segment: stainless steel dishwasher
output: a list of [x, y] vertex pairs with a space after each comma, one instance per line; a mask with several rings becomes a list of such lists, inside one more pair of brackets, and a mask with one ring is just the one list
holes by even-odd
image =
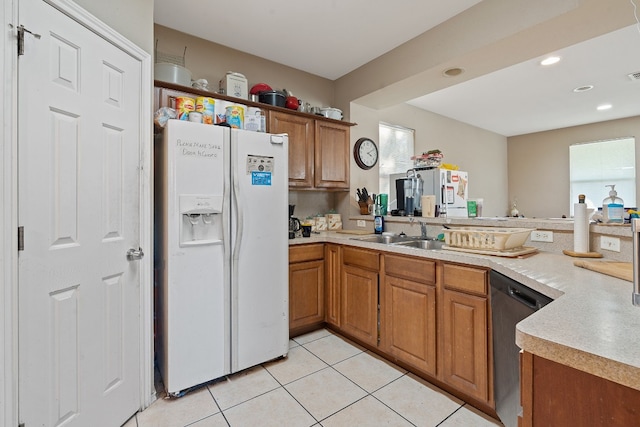
[[515, 326], [519, 322], [552, 301], [552, 299], [510, 278], [491, 270], [490, 275], [493, 342], [494, 366], [494, 396], [496, 404], [496, 412], [505, 427], [516, 427], [518, 414], [520, 410], [519, 349], [515, 342]]

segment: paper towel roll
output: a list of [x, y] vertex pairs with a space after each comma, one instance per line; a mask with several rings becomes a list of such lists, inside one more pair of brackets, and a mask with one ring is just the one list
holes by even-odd
[[589, 253], [589, 219], [594, 210], [592, 209], [588, 209], [586, 203], [574, 203], [574, 252], [581, 253]]

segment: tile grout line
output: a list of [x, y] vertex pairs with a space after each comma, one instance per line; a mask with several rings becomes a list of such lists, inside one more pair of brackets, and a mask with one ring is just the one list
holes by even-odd
[[[322, 422], [335, 415], [345, 410], [369, 396], [373, 398], [413, 426], [416, 426], [413, 423], [401, 414], [373, 395], [376, 392], [398, 380], [405, 376], [409, 373], [403, 369], [404, 372], [397, 378], [383, 385], [372, 392], [370, 392], [358, 384], [336, 369], [334, 366], [338, 364], [362, 354], [371, 354], [368, 350], [364, 349], [364, 350], [328, 366], [340, 375], [365, 392], [367, 394], [361, 398], [320, 420], [318, 421], [322, 426]], [[305, 347], [306, 350], [321, 360], [321, 358], [310, 350]], [[346, 344], [353, 345], [350, 341]], [[358, 348], [355, 345], [354, 348]], [[323, 360], [323, 362], [328, 363]], [[314, 340], [313, 342], [318, 340]], [[305, 346], [301, 344], [301, 346]]]
[[[410, 424], [415, 427], [416, 425], [408, 419], [402, 414], [397, 411], [381, 400], [372, 393], [371, 396], [379, 402], [390, 410], [395, 413]], [[406, 376], [408, 376], [408, 372], [405, 372], [404, 374], [383, 386], [378, 388], [374, 393]]]
[[[313, 414], [311, 414], [309, 410], [291, 394], [283, 384], [269, 371], [265, 368], [267, 367], [264, 368], [273, 379], [279, 384], [280, 388], [281, 388], [290, 396], [310, 415], [315, 422], [315, 423], [319, 423], [319, 422]], [[307, 377], [308, 375], [312, 375], [311, 373], [300, 378], [299, 379]], [[324, 368], [320, 370], [315, 372], [314, 373], [322, 371], [323, 370], [327, 368]], [[298, 380], [294, 380], [287, 384], [290, 384], [294, 382]], [[314, 353], [309, 352], [312, 354]]]
[[[206, 385], [207, 389], [220, 413], [228, 426], [230, 426], [230, 423], [221, 407], [220, 406], [212, 392], [210, 386], [209, 388], [209, 384]], [[226, 375], [225, 378], [227, 377]]]
[[467, 404], [465, 403], [464, 403], [461, 405], [455, 410], [446, 417], [435, 426], [436, 427], [440, 426], [450, 418], [457, 412]]
[[[268, 361], [256, 366], [262, 367], [275, 381], [279, 386], [272, 389], [259, 394], [241, 402], [239, 402], [225, 409], [224, 411], [221, 408], [221, 412], [223, 412], [248, 402], [259, 397], [269, 393], [279, 388], [283, 388], [286, 390], [285, 386], [292, 383], [321, 371], [325, 369], [331, 367], [328, 364], [302, 345], [298, 345], [326, 365], [326, 366], [316, 371], [312, 372], [294, 380], [287, 383], [282, 383], [269, 371], [265, 365], [270, 363], [274, 361]], [[228, 374], [225, 378], [229, 378]], [[234, 373], [233, 375], [238, 373]]]
[[[290, 339], [296, 346], [288, 348], [291, 350], [296, 347], [302, 347], [310, 355], [322, 362], [324, 367], [295, 379], [286, 383], [281, 383], [265, 365], [273, 364], [274, 360], [267, 361], [257, 366], [265, 370], [276, 383], [273, 388], [227, 408], [223, 411], [211, 388], [217, 383], [228, 380], [233, 374], [212, 381], [204, 384], [217, 409], [222, 416], [226, 425], [230, 427], [231, 424], [225, 412], [279, 389], [283, 389], [314, 421], [310, 426], [316, 425], [321, 426], [330, 418], [352, 407], [370, 396], [390, 411], [398, 416], [412, 426], [417, 426], [402, 414], [378, 398], [374, 394], [405, 377], [410, 377], [409, 372], [390, 362], [391, 365], [399, 370], [399, 376], [374, 389], [370, 392], [362, 386], [338, 370], [335, 366], [364, 354], [375, 358], [375, 353], [352, 342], [346, 338], [327, 330], [328, 334], [302, 344], [298, 343], [295, 339]], [[298, 381], [321, 372], [328, 367], [366, 394], [346, 406], [320, 419], [316, 418], [286, 387]], [[333, 336], [340, 338], [349, 346], [354, 348], [357, 352], [345, 358], [330, 364], [305, 346]], [[467, 403], [463, 403], [441, 420], [434, 427], [441, 426], [464, 407]], [[194, 425], [218, 414], [214, 413], [197, 420], [191, 421], [185, 427]], [[134, 416], [134, 427], [142, 427], [137, 416], [142, 412], [137, 412]]]

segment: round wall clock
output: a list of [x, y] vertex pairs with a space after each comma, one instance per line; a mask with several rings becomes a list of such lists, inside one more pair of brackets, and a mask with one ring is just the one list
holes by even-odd
[[363, 137], [357, 140], [354, 146], [354, 152], [353, 152], [356, 163], [360, 168], [367, 170], [371, 169], [377, 163], [379, 154], [378, 149], [374, 141], [368, 138]]

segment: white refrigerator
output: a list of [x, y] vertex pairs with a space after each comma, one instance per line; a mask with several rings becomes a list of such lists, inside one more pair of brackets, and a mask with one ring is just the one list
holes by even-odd
[[[436, 168], [429, 169], [419, 169], [415, 171], [423, 181], [422, 195], [435, 195], [437, 208], [441, 217], [468, 217], [467, 206], [469, 191], [468, 173], [463, 171], [451, 170]], [[397, 209], [397, 196], [395, 183], [397, 179], [405, 178], [407, 173], [390, 174], [390, 209]]]
[[157, 363], [168, 393], [177, 396], [191, 387], [287, 354], [288, 346], [288, 141], [287, 135], [273, 135], [170, 119], [165, 127], [162, 139], [156, 140], [154, 157], [155, 233], [155, 251]]
[[442, 188], [442, 199], [440, 209], [441, 212], [448, 217], [468, 217], [467, 203], [469, 191], [468, 172], [440, 169], [440, 188]]

